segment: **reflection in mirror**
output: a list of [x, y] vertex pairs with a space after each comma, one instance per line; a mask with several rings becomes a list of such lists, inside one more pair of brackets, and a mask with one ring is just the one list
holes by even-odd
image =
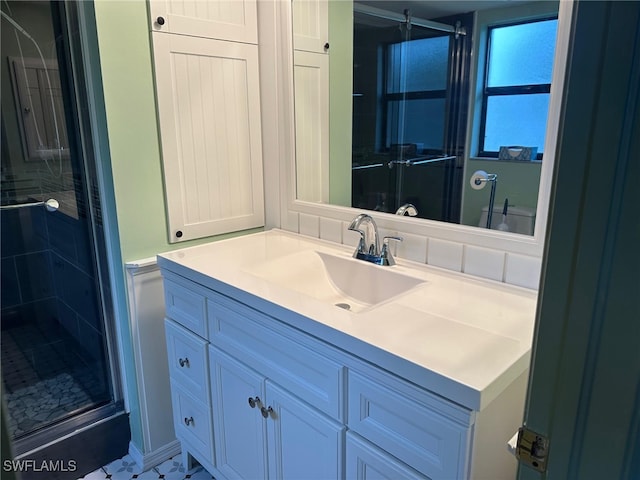
[[[557, 21], [557, 2], [513, 2], [506, 8], [504, 2], [326, 1], [294, 0], [294, 80], [295, 90], [297, 199], [366, 209], [395, 214], [407, 204], [415, 206], [416, 217], [533, 235], [551, 84]], [[329, 32], [323, 50], [312, 55], [295, 34], [301, 23], [300, 5], [326, 5]], [[491, 188], [479, 188], [471, 182], [475, 172], [487, 172], [496, 179]]]

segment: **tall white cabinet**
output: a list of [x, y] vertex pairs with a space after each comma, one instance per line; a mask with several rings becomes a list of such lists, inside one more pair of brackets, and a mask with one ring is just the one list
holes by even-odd
[[170, 243], [257, 227], [264, 226], [264, 207], [261, 122], [257, 35], [257, 10], [255, 0], [199, 1], [150, 0], [149, 7], [152, 35], [158, 115], [161, 140], [164, 180]]
[[329, 87], [329, 54], [330, 50], [328, 22], [328, 0], [292, 0], [293, 42], [294, 54], [295, 116], [296, 164], [296, 197], [301, 200], [315, 202], [329, 202]]

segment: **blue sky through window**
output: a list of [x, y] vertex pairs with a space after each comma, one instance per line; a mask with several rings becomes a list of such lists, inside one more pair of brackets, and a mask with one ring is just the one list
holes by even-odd
[[[543, 153], [549, 100], [549, 88], [552, 76], [557, 27], [557, 19], [552, 19], [491, 28], [490, 35], [488, 65], [486, 81], [487, 97], [484, 124], [484, 140], [482, 148], [483, 152], [498, 152], [501, 146], [518, 146], [537, 147], [538, 153]], [[533, 84], [538, 90], [530, 89]]]

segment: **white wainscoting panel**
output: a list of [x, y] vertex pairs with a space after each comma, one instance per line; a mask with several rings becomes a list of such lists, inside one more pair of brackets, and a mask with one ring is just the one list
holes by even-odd
[[176, 439], [172, 419], [172, 407], [164, 323], [164, 299], [162, 278], [155, 257], [126, 263], [129, 308], [141, 418], [142, 422], [143, 445], [130, 446], [130, 454], [146, 469], [158, 464], [179, 453], [180, 446]]

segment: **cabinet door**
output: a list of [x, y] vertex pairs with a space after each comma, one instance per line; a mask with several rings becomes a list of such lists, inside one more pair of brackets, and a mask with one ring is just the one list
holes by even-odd
[[152, 31], [159, 31], [170, 33], [257, 44], [257, 15], [256, 0], [149, 0], [150, 19]]
[[267, 402], [267, 427], [269, 451], [269, 479], [312, 479], [325, 480], [331, 478], [340, 479], [344, 478], [343, 463], [343, 444], [345, 427], [326, 416], [291, 394], [267, 380], [266, 384]]
[[293, 30], [294, 50], [302, 50], [319, 53], [326, 53], [325, 44], [329, 41], [328, 28], [328, 0], [293, 0], [292, 4]]
[[260, 106], [258, 66], [258, 47], [253, 45], [153, 32], [155, 74], [169, 232], [169, 242], [175, 242], [264, 226], [264, 212]]
[[428, 478], [422, 475], [396, 459], [387, 453], [381, 450], [352, 432], [348, 432], [346, 436], [346, 477], [350, 480], [395, 480], [399, 479], [416, 480], [428, 480]]
[[329, 202], [329, 61], [328, 55], [299, 51], [294, 51], [295, 113], [295, 134], [297, 166], [296, 171], [296, 198], [300, 200], [325, 203]]
[[[241, 363], [210, 345], [209, 350], [213, 411], [216, 466], [227, 479], [252, 479], [265, 478], [266, 465], [265, 424], [260, 410], [263, 404], [260, 400], [264, 398], [263, 377]], [[249, 403], [250, 398], [253, 403]]]

